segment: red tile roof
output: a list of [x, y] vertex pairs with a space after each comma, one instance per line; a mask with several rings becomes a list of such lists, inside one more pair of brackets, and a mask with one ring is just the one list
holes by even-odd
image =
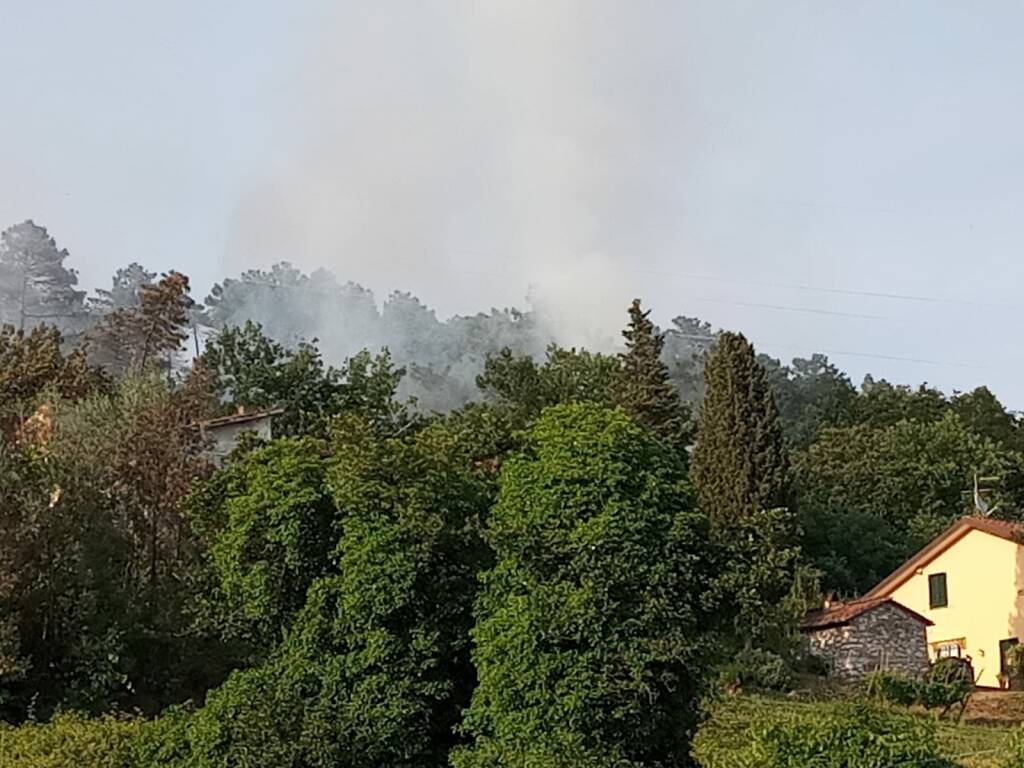
[[913, 611], [890, 597], [864, 598], [842, 603], [837, 603], [826, 609], [809, 612], [801, 622], [800, 627], [801, 631], [811, 631], [848, 624], [854, 619], [884, 604], [891, 604], [927, 626], [931, 626], [932, 622], [925, 617]]
[[985, 532], [1011, 541], [1024, 543], [1024, 523], [981, 517], [965, 517], [960, 521], [971, 528]]

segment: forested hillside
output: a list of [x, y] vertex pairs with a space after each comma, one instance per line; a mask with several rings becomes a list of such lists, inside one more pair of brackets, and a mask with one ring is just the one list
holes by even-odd
[[[0, 670], [0, 716], [12, 725], [58, 717], [60, 727], [94, 729], [127, 766], [661, 766], [690, 764], [691, 742], [721, 669], [740, 663], [785, 670], [796, 664], [795, 622], [823, 591], [860, 594], [975, 504], [974, 481], [996, 517], [1024, 518], [1024, 435], [1019, 419], [984, 388], [961, 394], [870, 378], [857, 386], [821, 354], [784, 363], [759, 354], [744, 336], [682, 315], [660, 330], [639, 300], [623, 308], [620, 350], [563, 349], [533, 312], [508, 309], [442, 320], [416, 298], [399, 292], [383, 300], [324, 271], [306, 275], [286, 264], [225, 279], [200, 301], [184, 274], [128, 265], [91, 297], [78, 288], [72, 259], [43, 228], [25, 221], [0, 237]], [[223, 467], [213, 465], [199, 424], [220, 415], [280, 406], [273, 440], [243, 439]], [[67, 711], [115, 719], [78, 721]]]

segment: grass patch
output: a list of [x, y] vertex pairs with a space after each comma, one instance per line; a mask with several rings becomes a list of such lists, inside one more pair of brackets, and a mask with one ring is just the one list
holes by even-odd
[[[840, 704], [835, 701], [798, 701], [781, 696], [751, 695], [722, 696], [712, 707], [711, 715], [699, 731], [694, 747], [694, 753], [704, 768], [733, 768], [735, 758], [747, 747], [749, 740], [745, 735], [753, 722], [766, 719], [782, 721], [805, 718], [834, 711]], [[944, 754], [966, 768], [995, 768], [1007, 754], [1011, 738], [1018, 726], [962, 723], [939, 721], [939, 743]], [[921, 718], [934, 718], [934, 715], [920, 714]]]

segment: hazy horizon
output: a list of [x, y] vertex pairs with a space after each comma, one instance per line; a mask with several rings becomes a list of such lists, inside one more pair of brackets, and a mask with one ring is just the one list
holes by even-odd
[[222, 278], [287, 259], [306, 271], [321, 267], [373, 289], [379, 302], [392, 290], [410, 290], [444, 317], [507, 306], [542, 305], [570, 342], [598, 345], [617, 338], [630, 299], [640, 295], [662, 325], [681, 313], [746, 333], [761, 351], [784, 360], [823, 351], [858, 384], [866, 372], [915, 385], [925, 380], [950, 392], [987, 384], [1009, 407], [1024, 408], [1024, 363], [1010, 336], [1023, 264], [1015, 257], [1024, 237], [1013, 215], [1024, 199], [1017, 74], [1024, 63], [1024, 8], [1001, 2], [978, 3], [969, 11], [923, 2], [616, 2], [572, 0], [485, 3], [429, 0], [412, 6], [343, 2], [247, 3], [243, 12], [192, 0], [157, 6], [110, 0], [92, 3], [0, 1], [10, 38], [0, 53], [0, 81], [9, 115], [1, 143], [0, 228], [30, 218], [50, 229], [89, 289], [104, 286], [115, 269], [136, 260], [154, 270], [177, 269], [191, 275], [197, 299]]

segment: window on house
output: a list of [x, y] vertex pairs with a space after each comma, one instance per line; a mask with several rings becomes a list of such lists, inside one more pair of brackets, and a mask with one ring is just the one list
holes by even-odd
[[934, 655], [936, 659], [953, 658], [962, 658], [964, 654], [965, 640], [962, 639], [937, 642], [932, 645]]
[[930, 608], [937, 608], [946, 607], [948, 604], [947, 581], [945, 572], [937, 574], [933, 574], [928, 577], [929, 589], [929, 602]]

